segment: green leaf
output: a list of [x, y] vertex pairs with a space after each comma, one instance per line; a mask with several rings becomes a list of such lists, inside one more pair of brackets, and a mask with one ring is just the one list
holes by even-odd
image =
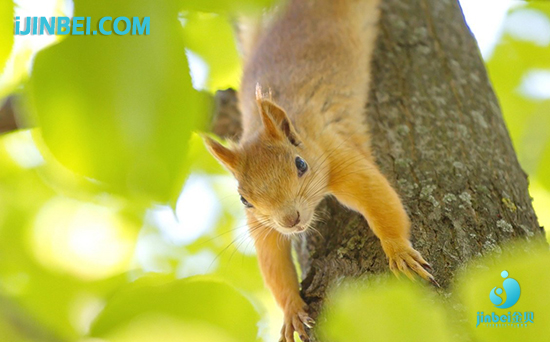
[[184, 10], [190, 10], [206, 12], [223, 13], [238, 13], [258, 11], [262, 9], [273, 5], [279, 1], [275, 0], [180, 0], [180, 7]]
[[241, 73], [242, 73], [240, 59], [236, 46], [233, 28], [225, 16], [215, 14], [190, 12], [185, 17], [184, 35], [186, 44], [189, 49], [203, 59], [207, 63], [208, 69], [208, 75], [206, 88], [212, 92], [217, 90], [231, 88], [238, 89]]
[[[537, 248], [532, 244], [514, 244], [503, 247], [503, 253], [494, 253], [472, 263], [468, 267], [456, 281], [460, 298], [465, 307], [465, 313], [468, 326], [476, 341], [496, 342], [505, 341], [538, 341], [543, 336], [550, 336], [550, 317], [547, 313], [550, 306], [550, 294], [548, 290], [550, 283], [550, 256], [546, 243]], [[493, 312], [500, 316], [520, 312], [523, 316], [526, 311], [534, 313], [534, 323], [526, 327], [488, 327], [481, 324], [477, 327], [477, 320], [478, 312], [493, 316]], [[503, 288], [504, 279], [501, 274], [505, 269], [508, 273], [508, 277], [514, 279], [519, 283], [521, 291], [520, 297], [516, 304], [509, 308], [505, 309], [496, 308], [491, 301], [489, 295], [493, 288]], [[502, 299], [507, 300], [505, 291], [502, 295]]]
[[[0, 137], [0, 296], [5, 296], [19, 309], [23, 320], [27, 317], [42, 329], [64, 340], [78, 340], [81, 336], [90, 320], [81, 315], [104, 301], [104, 297], [126, 281], [126, 275], [120, 275], [121, 270], [115, 270], [106, 276], [104, 265], [100, 265], [99, 274], [104, 276], [91, 278], [78, 275], [92, 275], [93, 269], [86, 269], [75, 254], [89, 253], [95, 243], [96, 249], [96, 258], [88, 256], [91, 262], [96, 263], [109, 249], [105, 239], [98, 250], [98, 240], [94, 242], [85, 240], [86, 246], [82, 252], [74, 243], [82, 240], [82, 235], [70, 235], [63, 231], [63, 226], [70, 224], [72, 228], [85, 228], [90, 221], [75, 221], [75, 215], [94, 205], [90, 203], [80, 203], [79, 208], [75, 207], [70, 216], [50, 205], [59, 197], [44, 183], [36, 170], [41, 168], [39, 156], [35, 155], [29, 145], [30, 132], [18, 131]], [[2, 335], [12, 328], [13, 321], [7, 321], [6, 327], [0, 326], [0, 341], [18, 341], [9, 335]], [[48, 226], [42, 225], [44, 214], [49, 214], [52, 224]], [[120, 254], [120, 248], [114, 252], [115, 258]], [[95, 234], [100, 234], [95, 226], [94, 230]], [[105, 233], [105, 227], [98, 227]], [[63, 198], [67, 202], [76, 201]], [[76, 316], [84, 319], [75, 320]], [[3, 308], [10, 312], [11, 308]]]
[[[257, 323], [260, 317], [249, 300], [240, 293], [226, 284], [203, 277], [195, 277], [178, 280], [172, 280], [168, 277], [162, 276], [149, 276], [138, 280], [124, 288], [111, 298], [92, 326], [91, 336], [107, 338], [115, 342], [132, 341], [119, 336], [134, 336], [139, 334], [126, 332], [140, 326], [135, 322], [144, 322], [140, 317], [156, 317], [155, 322], [161, 321], [170, 326], [179, 322], [189, 329], [178, 330], [179, 335], [177, 341], [210, 341], [207, 339], [196, 340], [191, 337], [198, 335], [196, 329], [192, 326], [205, 327], [204, 336], [212, 335], [225, 337], [220, 341], [257, 341]], [[147, 341], [157, 337], [149, 330], [149, 339], [141, 339]], [[140, 334], [148, 332], [139, 330]], [[121, 339], [112, 339], [117, 336]]]
[[547, 111], [550, 109], [550, 101], [548, 101], [541, 102], [537, 108], [532, 114], [528, 122], [528, 133], [523, 138], [518, 152], [521, 156], [520, 161], [527, 172], [542, 185], [544, 186], [547, 191], [550, 191], [550, 130], [547, 129], [550, 127], [550, 116]]
[[326, 306], [323, 310], [322, 316], [318, 321], [322, 340], [337, 342], [352, 341], [454, 341], [446, 313], [443, 307], [434, 296], [424, 289], [409, 282], [400, 282], [394, 278], [388, 281], [382, 279], [381, 281], [361, 282], [352, 282], [339, 286], [335, 292], [330, 296]]
[[4, 0], [0, 2], [0, 76], [4, 68], [7, 60], [11, 52], [14, 40], [14, 29], [13, 25], [14, 19], [14, 5], [12, 0]]
[[122, 194], [138, 200], [167, 202], [177, 197], [187, 172], [186, 158], [191, 131], [197, 128], [200, 118], [205, 112], [204, 97], [192, 88], [176, 5], [169, 1], [155, 4], [145, 0], [93, 1], [76, 0], [74, 16], [91, 16], [92, 30], [97, 29], [98, 21], [103, 16], [137, 18], [150, 17], [150, 35], [112, 35], [70, 36], [62, 42], [38, 54], [30, 82], [30, 95], [36, 119], [47, 147], [61, 164], [79, 174], [107, 184], [111, 192]]
[[[504, 33], [491, 58], [487, 63], [488, 71], [501, 105], [504, 117], [520, 162], [522, 166], [531, 177], [550, 190], [550, 135], [546, 129], [550, 122], [547, 115], [550, 105], [550, 101], [529, 98], [520, 89], [526, 75], [534, 70], [550, 70], [550, 46], [541, 46], [530, 41], [518, 40], [508, 33]], [[509, 13], [512, 14], [526, 10], [544, 15], [550, 20], [550, 7], [541, 2], [534, 2], [513, 8]]]

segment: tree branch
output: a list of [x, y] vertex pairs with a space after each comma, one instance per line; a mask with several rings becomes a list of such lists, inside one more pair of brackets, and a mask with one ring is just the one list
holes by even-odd
[[13, 103], [14, 101], [12, 97], [8, 97], [0, 109], [0, 134], [12, 131], [18, 129], [17, 124], [13, 107]]
[[6, 321], [13, 330], [21, 336], [33, 341], [52, 342], [64, 342], [65, 340], [57, 336], [52, 332], [44, 328], [41, 324], [37, 322], [21, 309], [15, 302], [8, 298], [0, 295], [0, 319]]

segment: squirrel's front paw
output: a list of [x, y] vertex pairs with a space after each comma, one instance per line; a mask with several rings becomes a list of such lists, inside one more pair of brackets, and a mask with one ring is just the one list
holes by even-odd
[[440, 287], [434, 277], [428, 272], [432, 270], [428, 262], [422, 257], [420, 253], [413, 248], [408, 240], [382, 240], [382, 246], [389, 260], [390, 270], [397, 276], [399, 276], [399, 272], [401, 272], [414, 281], [414, 276], [410, 271], [412, 270], [424, 279], [431, 282], [435, 286]]
[[315, 322], [309, 315], [307, 311], [307, 305], [302, 302], [301, 304], [291, 307], [286, 308], [284, 311], [284, 323], [281, 332], [281, 337], [279, 342], [294, 342], [294, 331], [296, 331], [300, 337], [303, 342], [309, 342], [309, 337], [304, 327], [304, 325], [311, 329], [315, 323]]

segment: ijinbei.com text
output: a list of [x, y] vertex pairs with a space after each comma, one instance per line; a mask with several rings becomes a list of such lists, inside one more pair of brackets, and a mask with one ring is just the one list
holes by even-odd
[[137, 17], [128, 18], [126, 17], [118, 17], [114, 19], [111, 17], [104, 17], [99, 20], [97, 27], [92, 28], [91, 21], [91, 17], [72, 17], [25, 17], [22, 21], [19, 17], [15, 17], [15, 27], [14, 34], [17, 35], [77, 35], [96, 35], [99, 33], [102, 35], [110, 35], [113, 33], [117, 35], [150, 35], [150, 17], [145, 17], [141, 20]]

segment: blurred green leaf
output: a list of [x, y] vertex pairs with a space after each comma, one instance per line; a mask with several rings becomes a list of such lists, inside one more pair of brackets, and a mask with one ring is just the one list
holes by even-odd
[[545, 51], [541, 48], [530, 42], [525, 42], [517, 41], [508, 35], [504, 35], [496, 48], [492, 57], [487, 63], [488, 71], [502, 107], [503, 113], [510, 131], [512, 139], [516, 144], [520, 143], [520, 139], [526, 132], [526, 125], [531, 113], [536, 107], [536, 102], [530, 99], [525, 98], [518, 90], [523, 76], [529, 69], [535, 65], [541, 66], [548, 65], [550, 68], [550, 61], [542, 57]]
[[522, 144], [518, 153], [520, 153], [522, 165], [530, 175], [540, 183], [548, 191], [550, 191], [550, 129], [550, 117], [549, 113], [550, 107], [550, 101], [539, 102], [538, 107], [533, 112], [528, 123], [528, 133], [522, 138]]
[[[96, 307], [101, 305], [105, 297], [126, 281], [126, 275], [120, 271], [92, 279], [80, 277], [91, 271], [75, 257], [74, 253], [80, 254], [90, 252], [90, 248], [95, 244], [97, 253], [105, 254], [109, 244], [101, 244], [101, 249], [97, 251], [98, 241], [86, 240], [86, 251], [81, 251], [73, 244], [83, 237], [78, 235], [64, 236], [59, 229], [68, 222], [75, 228], [85, 228], [91, 221], [85, 222], [74, 220], [76, 214], [92, 204], [79, 203], [71, 213], [48, 210], [55, 223], [49, 226], [41, 226], [37, 216], [45, 211], [52, 202], [60, 197], [42, 181], [39, 171], [44, 166], [39, 155], [34, 154], [29, 131], [17, 131], [0, 137], [0, 296], [6, 296], [19, 306], [20, 310], [31, 321], [40, 325], [40, 329], [47, 331], [65, 340], [76, 340], [84, 334]], [[106, 233], [105, 227], [93, 227], [98, 234]], [[41, 231], [48, 239], [38, 239], [37, 230]], [[87, 255], [95, 262], [102, 258]], [[0, 341], [16, 341], [10, 338], [3, 339], [0, 334]], [[76, 201], [63, 198], [70, 203]]]
[[[533, 42], [516, 39], [509, 32], [505, 32], [487, 64], [488, 71], [501, 105], [504, 117], [521, 164], [531, 177], [536, 179], [550, 191], [550, 147], [550, 135], [546, 129], [550, 123], [548, 113], [550, 106], [550, 101], [530, 98], [522, 90], [521, 86], [529, 72], [536, 70], [543, 70], [550, 71], [550, 50], [548, 46], [542, 46]], [[522, 11], [529, 11], [543, 15], [550, 19], [550, 7], [547, 3], [539, 2], [533, 2], [512, 8], [509, 14], [516, 14]]]
[[0, 2], [0, 73], [1, 75], [7, 60], [11, 52], [14, 40], [14, 29], [13, 25], [14, 19], [14, 5], [12, 0], [4, 0]]
[[279, 0], [180, 0], [180, 7], [184, 10], [190, 10], [206, 12], [223, 13], [241, 13], [245, 12], [258, 11], [264, 8], [272, 5]]
[[190, 322], [175, 318], [171, 316], [156, 312], [142, 314], [126, 324], [123, 325], [108, 335], [108, 342], [150, 342], [154, 341], [171, 342], [186, 342], [190, 341], [197, 342], [237, 342], [242, 341], [233, 337], [224, 330], [216, 326], [204, 322], [196, 321]]
[[[117, 330], [122, 328], [127, 329], [128, 324], [135, 325], [131, 323], [144, 315], [160, 315], [185, 322], [186, 327], [196, 324], [214, 328], [216, 334], [221, 331], [222, 335], [235, 340], [244, 342], [257, 340], [257, 329], [256, 325], [259, 319], [259, 315], [247, 298], [231, 287], [221, 282], [203, 277], [195, 277], [173, 281], [170, 277], [152, 275], [140, 279], [122, 289], [109, 300], [105, 308], [94, 323], [91, 330], [91, 336], [98, 337], [108, 337], [117, 334]], [[178, 341], [198, 341], [189, 338], [197, 333], [190, 329], [188, 336], [179, 336]], [[179, 333], [186, 333], [186, 330]]]
[[[532, 244], [517, 244], [504, 247], [502, 254], [492, 254], [470, 264], [456, 281], [460, 298], [465, 307], [466, 318], [471, 332], [476, 340], [490, 342], [495, 341], [541, 341], [542, 336], [550, 336], [550, 318], [547, 313], [550, 306], [550, 294], [548, 290], [550, 283], [550, 256], [547, 245], [542, 245], [538, 248]], [[486, 327], [482, 324], [477, 326], [477, 312], [482, 312], [486, 315], [494, 313], [500, 315], [517, 312], [523, 313], [534, 312], [534, 323], [527, 327], [511, 328], [502, 328]], [[490, 300], [489, 294], [494, 287], [502, 288], [503, 280], [501, 273], [503, 269], [507, 271], [510, 278], [516, 279], [520, 283], [521, 293], [518, 302], [513, 306], [507, 309], [496, 308]]]
[[548, 233], [548, 229], [550, 226], [550, 211], [547, 209], [550, 208], [550, 191], [547, 191], [540, 183], [535, 180], [530, 180], [529, 188], [529, 192], [533, 199], [533, 207], [537, 215], [537, 217], [540, 226], [545, 228], [546, 234], [546, 238], [549, 244], [550, 242], [550, 233]]
[[[38, 37], [34, 35], [17, 36], [16, 39], [13, 34], [14, 28], [12, 23], [9, 33], [14, 42], [17, 41], [14, 45], [3, 71], [0, 65], [0, 98], [18, 91], [19, 86], [27, 81], [33, 60], [37, 52], [48, 46], [61, 41], [68, 36], [64, 35], [43, 35]], [[46, 17], [53, 16], [57, 17], [62, 16], [70, 16], [68, 5], [70, 2], [63, 0], [48, 0], [40, 10], [40, 14]], [[28, 13], [29, 7], [34, 7], [33, 1], [26, 0], [17, 2], [15, 9], [17, 10], [21, 9], [21, 13]], [[24, 28], [24, 17], [20, 17], [20, 28]], [[2, 25], [8, 25], [9, 21], [2, 21]], [[13, 2], [10, 0], [3, 0], [7, 3]], [[3, 10], [0, 9], [0, 13], [4, 14]], [[1, 43], [0, 50], [4, 47]], [[3, 2], [0, 7], [4, 5]]]
[[225, 16], [215, 14], [190, 12], [185, 16], [184, 35], [186, 44], [189, 49], [203, 59], [208, 68], [208, 74], [206, 86], [209, 91], [214, 92], [217, 90], [231, 88], [238, 89], [241, 73], [241, 59], [236, 48], [235, 39], [232, 27], [228, 20]]
[[15, 313], [13, 308], [6, 304], [4, 300], [0, 298], [0, 338], [2, 341], [17, 342], [30, 342], [33, 340], [26, 337], [25, 335], [30, 333], [24, 329], [29, 328], [27, 327], [16, 326], [13, 321], [18, 319]]
[[92, 28], [97, 28], [97, 21], [104, 16], [150, 17], [151, 25], [150, 35], [119, 35], [70, 36], [62, 42], [39, 53], [36, 59], [30, 83], [31, 101], [45, 142], [53, 155], [66, 167], [87, 177], [106, 183], [112, 192], [123, 194], [137, 200], [165, 202], [173, 201], [180, 192], [187, 171], [186, 155], [191, 131], [197, 128], [200, 118], [205, 112], [204, 97], [192, 88], [176, 5], [170, 1], [154, 4], [146, 0], [132, 1], [92, 1], [76, 0], [74, 16], [92, 16]]
[[377, 281], [364, 283], [360, 282], [352, 282], [339, 286], [329, 299], [318, 322], [322, 340], [337, 342], [342, 341], [439, 341], [455, 341], [446, 312], [434, 293], [430, 294], [427, 290], [409, 282], [401, 282], [395, 279], [387, 280], [382, 278]]

